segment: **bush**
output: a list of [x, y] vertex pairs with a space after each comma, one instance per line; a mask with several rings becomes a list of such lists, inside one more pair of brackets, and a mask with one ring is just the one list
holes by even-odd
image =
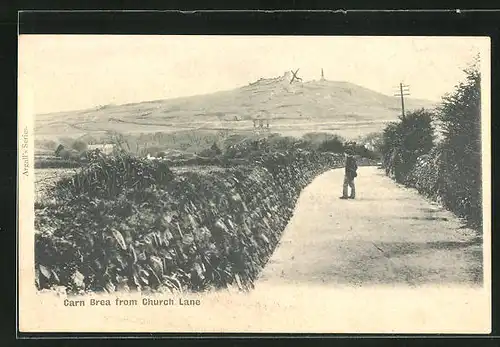
[[173, 174], [167, 165], [161, 161], [151, 161], [141, 158], [135, 157], [125, 152], [121, 151], [112, 156], [105, 156], [100, 151], [96, 150], [87, 154], [88, 165], [86, 165], [77, 173], [71, 177], [65, 178], [58, 182], [55, 188], [59, 198], [71, 198], [75, 196], [86, 196], [90, 198], [114, 198], [123, 190], [133, 187], [136, 189], [145, 189], [153, 185], [160, 186], [172, 180]]
[[364, 145], [360, 144], [356, 144], [353, 150], [355, 155], [359, 155], [360, 157], [365, 158], [372, 160], [378, 160], [379, 158], [379, 154], [374, 151], [367, 149]]
[[419, 157], [414, 167], [410, 172], [405, 183], [409, 186], [416, 188], [420, 194], [442, 203], [443, 188], [444, 190], [442, 167], [443, 169], [442, 156], [442, 150], [441, 146], [435, 146], [429, 153]]
[[87, 143], [84, 142], [80, 140], [76, 140], [72, 143], [71, 148], [79, 152], [82, 152], [86, 150], [87, 148]]
[[345, 141], [339, 136], [333, 136], [333, 137], [322, 142], [319, 147], [319, 150], [325, 152], [339, 153], [343, 153], [344, 149], [344, 143]]
[[382, 163], [386, 170], [386, 174], [393, 176], [395, 175], [395, 169], [398, 164], [399, 160], [399, 149], [401, 146], [402, 141], [398, 123], [389, 123], [385, 128], [383, 132], [381, 147], [380, 146], [382, 157]]
[[284, 137], [279, 135], [275, 134], [266, 139], [262, 139], [259, 143], [265, 143], [265, 144], [269, 150], [274, 151], [286, 151], [294, 148], [296, 143], [299, 141], [296, 138], [289, 136]]
[[392, 175], [397, 181], [403, 183], [416, 163], [418, 157], [427, 153], [433, 148], [433, 142], [434, 130], [432, 124], [433, 114], [429, 111], [423, 109], [406, 114], [408, 115], [398, 123], [394, 123], [390, 124], [384, 129], [382, 147], [381, 145], [382, 152], [383, 164], [386, 168], [387, 173]]
[[442, 124], [444, 138], [442, 143], [444, 184], [444, 194], [443, 199], [447, 207], [467, 218], [472, 222], [479, 225], [482, 219], [482, 193], [481, 160], [482, 151], [481, 146], [481, 78], [478, 68], [479, 60], [476, 60], [471, 66], [464, 70], [466, 77], [465, 81], [456, 86], [454, 93], [444, 96], [442, 105], [439, 110], [439, 118]]
[[158, 146], [151, 146], [144, 148], [140, 149], [138, 154], [141, 156], [145, 156], [150, 155], [156, 157], [159, 153], [163, 153], [165, 149], [165, 148]]
[[214, 142], [212, 146], [202, 151], [198, 154], [201, 157], [214, 158], [222, 154], [222, 152], [216, 143]]
[[331, 133], [323, 132], [311, 132], [303, 135], [302, 138], [303, 140], [312, 144], [316, 150], [317, 149], [318, 149], [320, 145], [324, 142], [331, 140], [340, 139], [344, 142], [343, 139], [339, 136]]

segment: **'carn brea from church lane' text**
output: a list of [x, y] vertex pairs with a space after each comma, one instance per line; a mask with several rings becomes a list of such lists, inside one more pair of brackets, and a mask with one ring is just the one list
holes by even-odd
[[140, 304], [143, 306], [200, 306], [201, 304], [200, 299], [192, 299], [178, 298], [176, 301], [172, 298], [163, 299], [155, 298], [142, 298], [142, 300], [132, 299], [125, 299], [117, 298], [113, 300], [109, 299], [97, 299], [93, 298], [85, 300], [83, 299], [71, 299], [65, 298], [63, 302], [64, 306], [70, 307], [93, 306], [137, 306]]

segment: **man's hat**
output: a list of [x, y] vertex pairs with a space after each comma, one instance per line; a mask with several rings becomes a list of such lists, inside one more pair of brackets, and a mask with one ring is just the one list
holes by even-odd
[[354, 146], [356, 145], [351, 142], [347, 142], [345, 143], [344, 144], [344, 152], [349, 155], [354, 155]]

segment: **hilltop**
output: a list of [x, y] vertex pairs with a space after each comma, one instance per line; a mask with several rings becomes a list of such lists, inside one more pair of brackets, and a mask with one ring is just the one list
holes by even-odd
[[[337, 133], [349, 137], [382, 129], [387, 122], [396, 120], [400, 112], [400, 100], [348, 82], [323, 80], [290, 83], [291, 73], [286, 73], [281, 77], [262, 79], [232, 90], [179, 98], [118, 105], [108, 105], [86, 110], [36, 115], [36, 135], [45, 138], [56, 138], [62, 134], [66, 136], [77, 136], [100, 133], [110, 130], [126, 133], [145, 133], [200, 129], [209, 130], [231, 129], [235, 131], [247, 131], [253, 129], [253, 119], [260, 118], [270, 119], [271, 130], [287, 135], [297, 135], [313, 131], [324, 131]], [[431, 101], [407, 98], [405, 107], [409, 110], [423, 107], [430, 108], [436, 105]]]

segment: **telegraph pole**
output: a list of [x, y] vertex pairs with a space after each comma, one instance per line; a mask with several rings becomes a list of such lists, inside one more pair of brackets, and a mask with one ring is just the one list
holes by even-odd
[[398, 87], [399, 90], [398, 93], [394, 94], [394, 96], [400, 96], [401, 100], [402, 116], [403, 121], [405, 118], [404, 100], [404, 96], [406, 96], [410, 95], [409, 90], [409, 85], [405, 85], [402, 83], [400, 83]]

